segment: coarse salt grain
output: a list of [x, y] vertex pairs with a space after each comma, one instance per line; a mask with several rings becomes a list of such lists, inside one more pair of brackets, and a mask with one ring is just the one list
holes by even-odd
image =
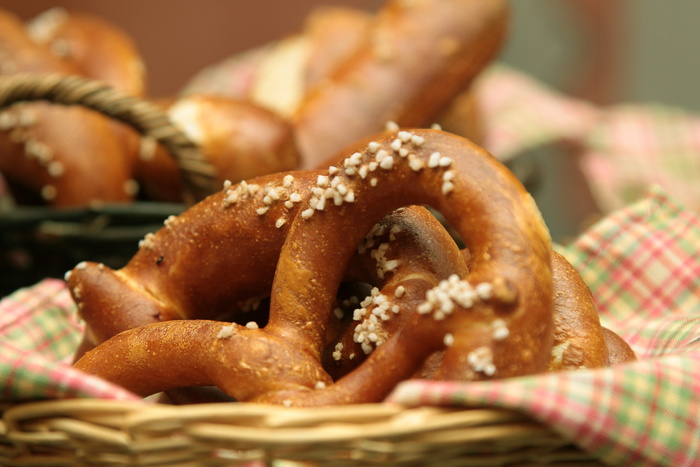
[[385, 129], [390, 132], [395, 132], [399, 131], [400, 127], [399, 126], [396, 122], [392, 121], [387, 121], [385, 125]]
[[495, 319], [492, 323], [492, 338], [497, 341], [505, 340], [509, 335], [509, 330], [504, 320], [499, 318], [500, 319]]
[[488, 347], [482, 346], [469, 353], [467, 359], [473, 371], [483, 373], [488, 376], [493, 376], [496, 371], [496, 367], [493, 362], [493, 355], [492, 350]]
[[443, 340], [444, 345], [447, 347], [451, 347], [454, 343], [454, 336], [450, 333], [446, 333], [443, 339]]
[[234, 326], [232, 323], [231, 325], [223, 326], [220, 330], [217, 335], [217, 339], [225, 339], [231, 337], [234, 333]]

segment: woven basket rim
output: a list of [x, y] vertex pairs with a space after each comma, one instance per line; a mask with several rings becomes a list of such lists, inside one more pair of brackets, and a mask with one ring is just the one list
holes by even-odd
[[[411, 407], [389, 403], [378, 403], [312, 408], [297, 408], [263, 404], [230, 402], [177, 406], [164, 405], [143, 401], [124, 401], [93, 399], [66, 399], [12, 404], [5, 407], [0, 428], [0, 444], [11, 446], [5, 454], [0, 449], [0, 465], [4, 458], [38, 461], [42, 455], [68, 460], [76, 465], [105, 456], [130, 460], [131, 465], [150, 465], [158, 456], [173, 456], [176, 440], [185, 465], [203, 465], [215, 455], [223, 456], [234, 465], [252, 460], [270, 461], [274, 459], [311, 462], [317, 465], [425, 465], [426, 460], [444, 465], [566, 465], [571, 462], [581, 465], [603, 465], [545, 425], [516, 410], [490, 407], [445, 407], [427, 406]], [[166, 463], [181, 465], [172, 457]]]

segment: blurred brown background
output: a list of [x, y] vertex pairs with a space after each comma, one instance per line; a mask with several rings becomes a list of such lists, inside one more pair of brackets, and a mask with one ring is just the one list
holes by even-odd
[[[672, 3], [649, 0], [511, 0], [513, 11], [513, 25], [508, 46], [503, 50], [502, 59], [569, 93], [589, 98], [600, 103], [634, 100], [655, 101], [700, 111], [700, 94], [694, 89], [700, 81], [700, 41], [696, 33], [700, 20], [700, 2], [693, 0], [676, 0]], [[297, 30], [310, 10], [321, 4], [349, 5], [373, 9], [382, 4], [382, 0], [198, 0], [0, 0], [0, 6], [27, 19], [53, 6], [90, 11], [104, 16], [127, 30], [139, 46], [149, 71], [151, 93], [156, 97], [174, 94], [200, 69], [238, 52], [270, 41]]]
[[[571, 95], [584, 98], [601, 105], [632, 101], [667, 104], [700, 113], [700, 93], [696, 89], [700, 79], [700, 39], [696, 33], [700, 20], [700, 2], [693, 0], [676, 0], [672, 3], [651, 0], [511, 0], [513, 14], [510, 38], [499, 59]], [[198, 0], [0, 0], [0, 6], [28, 19], [54, 6], [96, 13], [112, 21], [130, 33], [140, 50], [148, 70], [150, 95], [155, 98], [176, 94], [200, 70], [244, 50], [261, 45], [298, 30], [309, 12], [321, 4], [347, 5], [374, 10], [383, 4], [383, 0]], [[542, 183], [535, 196], [555, 238], [566, 238], [576, 234], [591, 210], [591, 203], [580, 188], [582, 183], [569, 159], [535, 153], [543, 169]]]
[[[332, 3], [320, 0], [282, 1], [278, 0], [198, 0], [10, 0], [0, 0], [0, 7], [14, 12], [25, 18], [30, 18], [53, 6], [61, 6], [69, 9], [93, 12], [106, 18], [125, 29], [132, 36], [144, 58], [149, 76], [149, 88], [154, 97], [169, 96], [179, 91], [186, 81], [201, 69], [233, 54], [262, 44], [298, 30], [309, 11], [318, 5]], [[378, 3], [374, 0], [333, 1], [338, 5], [352, 5], [362, 8], [372, 8]]]

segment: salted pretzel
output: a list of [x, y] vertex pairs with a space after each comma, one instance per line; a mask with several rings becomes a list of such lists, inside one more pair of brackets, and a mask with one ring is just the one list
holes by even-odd
[[[425, 307], [427, 290], [449, 289], [449, 284], [460, 282], [453, 274], [468, 275], [467, 267], [472, 253], [458, 254], [456, 247], [432, 216], [425, 211], [414, 207], [398, 210], [374, 226], [361, 242], [345, 274], [345, 280], [368, 281], [378, 287], [355, 313], [350, 332], [341, 332], [341, 338], [324, 342], [325, 356], [323, 370], [332, 381], [340, 379], [340, 385], [351, 385], [358, 389], [353, 397], [368, 397], [362, 378], [350, 372], [377, 350], [383, 351], [385, 342], [390, 342], [410, 324], [411, 314], [404, 311]], [[199, 321], [181, 328], [174, 324], [160, 324], [132, 330], [110, 340], [80, 361], [78, 367], [88, 371], [96, 371], [103, 376], [144, 394], [182, 385], [201, 384], [217, 384], [238, 398], [247, 398], [251, 395], [234, 383], [218, 380], [215, 375], [201, 376], [202, 368], [218, 365], [240, 369], [235, 361], [240, 350], [236, 344], [234, 353], [228, 350], [214, 351], [218, 363], [206, 364], [207, 358], [211, 357], [209, 344], [201, 352], [184, 342], [189, 334], [216, 328], [218, 339], [238, 338], [239, 326], [225, 324], [218, 328], [211, 321]], [[554, 285], [554, 346], [547, 357], [549, 370], [604, 366], [608, 364], [608, 351], [590, 293], [572, 267], [558, 254], [552, 253]], [[445, 375], [443, 364], [455, 336], [446, 333], [442, 343], [448, 350], [439, 350], [424, 362], [413, 376], [452, 379], [453, 375]], [[265, 367], [271, 373], [253, 385], [277, 388], [272, 380], [285, 380], [284, 385], [297, 386], [298, 380], [283, 377], [289, 366]], [[318, 393], [310, 400], [282, 399], [282, 404], [291, 401], [308, 404], [348, 402], [347, 394], [339, 399], [339, 393], [329, 389]], [[493, 365], [478, 359], [484, 351], [469, 353], [473, 378], [481, 371], [487, 376], [496, 370]], [[488, 334], [495, 340], [505, 340], [512, 333], [504, 321], [499, 318], [491, 323]], [[178, 367], [189, 365], [197, 374], [180, 369], [178, 374], [160, 375], [157, 370], [165, 360], [179, 362]], [[116, 365], [105, 371], [100, 359], [115, 353], [127, 361], [126, 366]], [[324, 374], [309, 359], [299, 366], [311, 371], [313, 379]], [[291, 350], [276, 340], [273, 347], [286, 356]], [[262, 330], [274, 329], [279, 318], [273, 314], [270, 321]], [[325, 336], [338, 333], [334, 328], [335, 319], [330, 319]], [[138, 355], [146, 350], [154, 355], [141, 361]], [[327, 384], [326, 378], [316, 380], [316, 387], [321, 388]], [[210, 343], [217, 350], [222, 342], [215, 340]], [[257, 324], [250, 323], [247, 328], [258, 329]], [[139, 377], [145, 371], [151, 378]], [[364, 374], [365, 370], [360, 366], [359, 373]], [[321, 184], [333, 183], [322, 179]]]
[[[123, 150], [108, 118], [87, 109], [73, 106], [53, 106], [47, 103], [33, 102], [14, 105], [0, 111], [0, 169], [17, 200], [23, 204], [46, 204], [54, 206], [86, 205], [92, 202], [106, 201], [121, 202], [132, 200], [137, 192], [137, 184], [130, 175], [130, 168], [123, 156]], [[80, 68], [68, 59], [54, 55], [47, 45], [33, 41], [24, 24], [19, 18], [6, 11], [0, 11], [0, 55], [2, 62], [1, 75], [11, 75], [24, 72], [70, 75], [80, 74]], [[95, 173], [111, 175], [95, 184]]]
[[137, 46], [127, 32], [115, 24], [99, 16], [85, 12], [73, 11], [60, 7], [53, 7], [30, 19], [25, 26], [29, 37], [36, 43], [46, 47], [54, 56], [71, 63], [77, 68], [77, 74], [90, 78], [100, 80], [113, 87], [134, 96], [144, 96], [146, 92], [146, 69]]
[[[138, 183], [133, 179], [131, 169], [125, 158], [119, 138], [115, 134], [108, 119], [94, 112], [78, 107], [65, 107], [42, 103], [21, 103], [0, 111], [0, 169], [19, 204], [44, 204], [56, 207], [83, 206], [100, 202], [128, 202], [133, 200], [138, 191]], [[95, 174], [109, 174], [97, 183]]]
[[[182, 130], [187, 137], [198, 146], [203, 158], [213, 167], [216, 181], [221, 184], [228, 180], [234, 183], [266, 174], [290, 171], [298, 167], [300, 158], [290, 123], [272, 111], [248, 101], [223, 96], [200, 94], [191, 94], [183, 97], [156, 100], [157, 104], [162, 108], [172, 123]], [[183, 187], [179, 167], [171, 155], [161, 146], [143, 139], [134, 132], [130, 132], [132, 136], [130, 153], [135, 156], [134, 176], [142, 185], [147, 198], [162, 201], [178, 202], [183, 200]]]
[[[482, 379], [545, 371], [552, 341], [552, 288], [550, 264], [551, 247], [548, 232], [530, 196], [512, 174], [486, 152], [466, 140], [439, 131], [421, 130], [412, 132], [387, 133], [368, 143], [318, 180], [294, 218], [279, 257], [272, 286], [269, 322], [261, 330], [238, 325], [207, 321], [188, 321], [187, 328], [201, 330], [202, 355], [217, 356], [210, 370], [194, 364], [212, 382], [237, 399], [305, 405], [379, 400], [399, 381], [414, 373], [427, 355], [448, 345], [441, 370], [445, 379]], [[441, 211], [462, 235], [470, 252], [469, 272], [453, 284], [446, 301], [435, 297], [439, 286], [422, 283], [428, 292], [411, 298], [416, 311], [406, 318], [406, 326], [375, 350], [359, 368], [332, 384], [320, 361], [326, 341], [331, 303], [351, 256], [367, 231], [386, 214], [402, 206], [427, 203]], [[124, 345], [135, 350], [135, 334], [152, 333], [163, 336], [162, 349], [171, 348], [168, 338], [181, 339], [176, 322], [162, 322], [124, 333], [109, 340], [114, 351]], [[105, 347], [100, 346], [77, 362], [76, 367], [93, 371]], [[510, 331], [507, 339], [497, 340], [490, 330], [497, 319]], [[255, 355], [266, 355], [264, 375], [251, 368]], [[144, 368], [130, 358], [127, 370], [136, 379]], [[306, 369], [289, 380], [284, 377], [291, 367]], [[223, 355], [232, 355], [222, 348], [236, 349], [237, 362]], [[304, 349], [295, 361], [287, 361], [295, 349]], [[195, 350], [188, 347], [185, 354], [197, 359]], [[467, 290], [473, 303], [467, 303], [463, 291]], [[227, 376], [246, 374], [245, 380]]]
[[[180, 167], [169, 153], [152, 139], [144, 138], [128, 125], [87, 108], [26, 101], [0, 111], [0, 168], [19, 204], [47, 204], [53, 206], [80, 206], [103, 202], [128, 202], [140, 199], [175, 202], [183, 201], [184, 193]], [[0, 11], [0, 43], [1, 73], [40, 72], [61, 75], [79, 75], [96, 80], [129, 96], [143, 97], [146, 84], [145, 69], [138, 50], [127, 33], [115, 25], [95, 15], [53, 8], [25, 23], [9, 12]], [[235, 182], [263, 174], [294, 169], [298, 166], [299, 156], [290, 123], [269, 110], [239, 99], [196, 94], [159, 101], [166, 116], [198, 146], [204, 159], [213, 167], [220, 182], [229, 179]]]
[[403, 127], [430, 125], [451, 100], [469, 84], [498, 51], [505, 34], [508, 8], [505, 2], [498, 0], [479, 1], [449, 0], [438, 2], [423, 0], [409, 1], [388, 1], [376, 15], [375, 23], [367, 40], [320, 85], [313, 88], [306, 94], [293, 118], [299, 144], [303, 157], [303, 167], [314, 167], [349, 144], [380, 131], [385, 121], [393, 120]]
[[447, 128], [459, 128], [463, 135], [472, 138], [479, 132], [475, 103], [468, 90], [472, 81], [496, 55], [506, 35], [510, 7], [505, 0], [447, 0], [438, 2], [431, 0], [387, 0], [375, 12], [344, 6], [326, 6], [313, 10], [298, 32], [244, 53], [194, 77], [184, 92], [214, 92], [246, 99], [273, 110], [291, 121], [296, 131], [302, 156], [300, 168], [324, 168], [321, 164], [348, 145], [381, 131], [385, 122], [391, 120], [403, 126], [427, 126], [444, 119]]
[[[400, 302], [406, 293], [421, 295], [412, 286], [418, 276], [435, 286], [453, 273], [466, 271], [466, 264], [456, 254], [455, 246], [442, 227], [428, 211], [416, 206], [397, 210], [374, 226], [362, 241], [345, 274], [345, 281], [368, 282], [375, 287], [366, 299], [349, 302], [362, 307], [345, 311], [345, 317], [339, 306], [334, 311], [334, 319], [330, 320], [328, 335], [340, 335], [325, 345], [323, 368], [334, 381], [360, 365], [375, 348], [400, 329], [406, 313], [397, 313]], [[626, 343], [615, 334], [601, 327], [590, 293], [578, 275], [560, 254], [553, 253], [553, 274], [555, 303], [554, 314], [555, 332], [554, 343], [548, 369], [552, 371], [563, 369], [594, 368], [635, 359]], [[168, 391], [169, 400], [178, 403], [226, 400], [226, 396], [209, 388], [195, 391]], [[437, 371], [445, 352], [437, 352], [429, 357], [414, 377], [435, 379], [439, 377]], [[616, 351], [603, 341], [603, 332], [620, 342], [628, 358], [608, 362], [608, 354]], [[161, 378], [155, 378], [150, 390], [154, 392], [163, 385]], [[254, 327], [251, 313], [240, 313]], [[197, 381], [186, 378], [179, 384], [189, 384]], [[505, 328], [496, 326], [493, 331], [506, 332]], [[139, 348], [137, 344], [128, 343], [130, 347]], [[114, 346], [113, 340], [106, 348]]]

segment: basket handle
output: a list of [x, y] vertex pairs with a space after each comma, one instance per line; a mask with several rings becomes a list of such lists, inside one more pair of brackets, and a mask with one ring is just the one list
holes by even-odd
[[161, 143], [176, 161], [182, 174], [186, 195], [186, 199], [189, 203], [198, 201], [216, 191], [215, 185], [214, 168], [202, 155], [199, 149], [182, 131], [172, 124], [163, 110], [153, 103], [124, 93], [100, 81], [75, 75], [32, 73], [20, 73], [0, 78], [0, 108], [27, 101], [47, 101], [52, 103], [68, 105], [81, 105], [128, 124], [142, 135], [151, 138]]

